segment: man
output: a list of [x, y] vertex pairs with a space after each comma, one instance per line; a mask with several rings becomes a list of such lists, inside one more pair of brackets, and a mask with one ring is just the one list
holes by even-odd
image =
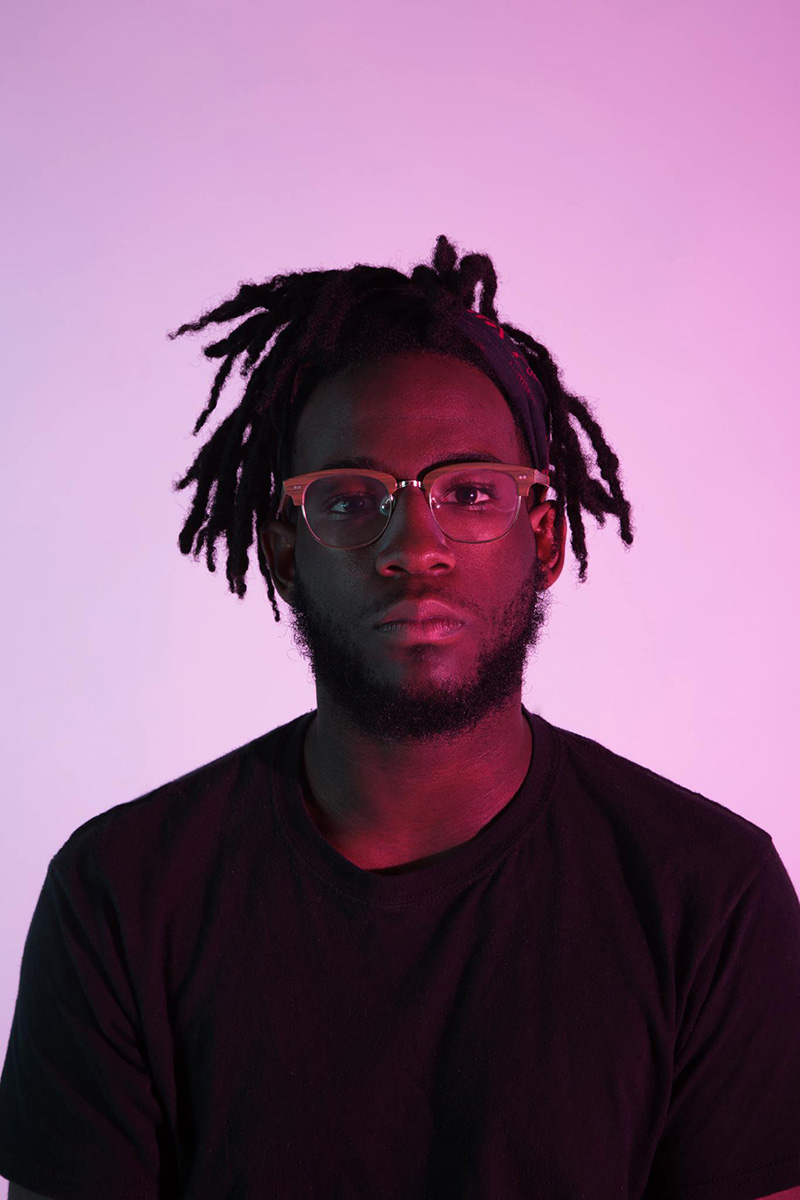
[[[193, 480], [198, 490], [180, 542], [183, 552], [227, 538], [229, 587], [242, 597], [252, 531], [277, 620], [276, 588], [315, 675], [318, 707], [182, 778], [87, 821], [51, 861], [23, 956], [18, 1002], [0, 1090], [0, 1169], [37, 1195], [128, 1194], [204, 1198], [233, 1196], [402, 1198], [689, 1197], [741, 1200], [800, 1194], [800, 903], [769, 834], [731, 811], [523, 708], [522, 671], [546, 621], [547, 601], [564, 565], [567, 513], [583, 579], [587, 560], [580, 511], [617, 515], [627, 545], [633, 538], [616, 459], [585, 402], [566, 390], [546, 348], [496, 318], [494, 270], [486, 256], [467, 256], [456, 271], [454, 247], [440, 237], [432, 263], [405, 277], [381, 267], [292, 276], [248, 286], [192, 328], [245, 315], [244, 324], [205, 353], [224, 359], [207, 414], [238, 355], [251, 375], [239, 409], [221, 425], [178, 488]], [[588, 431], [608, 492], [593, 478], [569, 418]], [[483, 280], [482, 312], [473, 310], [476, 279]]]

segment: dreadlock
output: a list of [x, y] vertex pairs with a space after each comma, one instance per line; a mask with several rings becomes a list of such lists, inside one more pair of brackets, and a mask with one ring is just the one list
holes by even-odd
[[[228, 549], [226, 572], [230, 591], [243, 599], [249, 562], [248, 549], [256, 539], [259, 563], [277, 623], [281, 620], [269, 567], [257, 531], [264, 521], [277, 517], [283, 480], [290, 477], [298, 422], [306, 400], [320, 380], [379, 357], [411, 351], [431, 351], [459, 358], [478, 367], [504, 390], [478, 350], [453, 324], [452, 313], [469, 307], [500, 324], [494, 304], [498, 279], [490, 256], [473, 252], [459, 260], [454, 244], [440, 234], [430, 264], [420, 263], [407, 276], [394, 268], [357, 264], [346, 270], [304, 271], [276, 276], [260, 284], [242, 282], [235, 296], [167, 335], [169, 339], [244, 318], [226, 337], [203, 348], [206, 358], [223, 360], [193, 431], [196, 436], [211, 414], [238, 358], [241, 377], [248, 380], [238, 407], [216, 428], [185, 475], [172, 485], [175, 492], [196, 484], [193, 504], [177, 541], [181, 552], [197, 558], [205, 545], [207, 568], [214, 573], [216, 541], [224, 536]], [[547, 348], [525, 332], [505, 322], [501, 326], [534, 369], [549, 400], [551, 429], [551, 486], [556, 494], [555, 538], [560, 542], [567, 513], [580, 582], [585, 582], [588, 558], [581, 509], [588, 511], [602, 527], [607, 512], [618, 518], [622, 542], [632, 545], [631, 507], [622, 491], [618, 461], [587, 401], [564, 388], [558, 367]], [[604, 485], [589, 474], [589, 463], [570, 417], [574, 416], [591, 441]], [[299, 366], [308, 363], [292, 403], [292, 389]], [[482, 283], [480, 309], [475, 306], [476, 284]], [[512, 407], [515, 423], [525, 439], [521, 421]], [[534, 491], [544, 498], [546, 487]]]

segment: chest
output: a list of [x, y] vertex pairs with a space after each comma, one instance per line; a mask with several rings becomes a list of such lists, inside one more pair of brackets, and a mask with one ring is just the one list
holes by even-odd
[[[187, 989], [175, 1032], [176, 1143], [190, 1200], [212, 1195], [209, 1181], [223, 1193], [233, 1175], [255, 1169], [260, 1188], [278, 1196], [290, 1176], [298, 1190], [319, 1188], [327, 1172], [331, 1196], [503, 1196], [509, 1200], [528, 1195], [597, 1196], [596, 1179], [603, 1177], [611, 1195], [636, 1195], [634, 1174], [651, 1157], [670, 1087], [670, 1025], [651, 966], [626, 936], [604, 941], [595, 911], [593, 936], [577, 937], [574, 923], [582, 914], [554, 907], [549, 920], [520, 908], [512, 914], [485, 902], [478, 915], [453, 909], [445, 922], [426, 922], [399, 912], [378, 919], [352, 913], [338, 921], [310, 906], [292, 930], [262, 928], [255, 951], [252, 936], [231, 942], [212, 989], [198, 981]], [[446, 1181], [460, 1181], [452, 1193], [435, 1190]], [[353, 1190], [336, 1192], [336, 1181], [349, 1180]]]

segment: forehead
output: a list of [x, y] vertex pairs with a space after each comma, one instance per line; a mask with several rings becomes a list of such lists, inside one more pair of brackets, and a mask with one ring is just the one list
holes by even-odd
[[409, 470], [414, 475], [438, 459], [469, 452], [493, 454], [503, 462], [525, 464], [530, 462], [529, 449], [517, 428], [505, 397], [489, 377], [473, 365], [451, 357], [426, 352], [383, 357], [319, 382], [309, 396], [298, 423], [294, 470], [297, 474], [323, 469], [327, 461], [366, 455], [384, 462], [388, 469]]

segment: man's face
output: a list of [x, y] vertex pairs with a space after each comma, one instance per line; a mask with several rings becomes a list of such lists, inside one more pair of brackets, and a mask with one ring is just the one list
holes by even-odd
[[[504, 704], [520, 705], [524, 664], [547, 619], [549, 591], [563, 564], [563, 547], [552, 544], [553, 506], [523, 499], [517, 519], [506, 536], [483, 544], [449, 540], [438, 527], [421, 489], [398, 490], [390, 522], [380, 539], [358, 550], [330, 548], [317, 542], [300, 515], [293, 527], [267, 521], [259, 533], [278, 592], [289, 605], [296, 644], [312, 665], [319, 701], [333, 702], [365, 734], [393, 741], [423, 741], [465, 733]], [[299, 422], [293, 475], [321, 470], [334, 461], [367, 455], [398, 479], [414, 479], [431, 467], [455, 456], [462, 462], [490, 453], [506, 464], [530, 465], [530, 456], [501, 391], [479, 369], [453, 358], [425, 353], [390, 356], [321, 382], [310, 395]], [[374, 627], [386, 608], [400, 600], [434, 598], [454, 607], [466, 621], [457, 636], [440, 643], [399, 643]]]

